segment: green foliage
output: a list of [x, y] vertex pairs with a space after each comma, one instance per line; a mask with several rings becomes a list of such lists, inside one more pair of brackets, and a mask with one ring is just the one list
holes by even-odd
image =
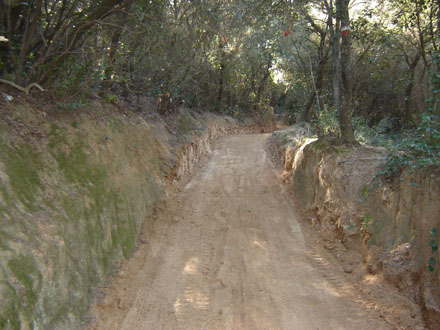
[[399, 134], [392, 134], [392, 124], [390, 118], [384, 118], [374, 127], [369, 126], [366, 119], [363, 117], [354, 117], [353, 120], [353, 125], [355, 132], [355, 136], [357, 141], [370, 145], [385, 147], [392, 147], [400, 137]]
[[225, 115], [230, 116], [237, 119], [242, 120], [243, 118], [243, 112], [241, 108], [237, 105], [233, 105], [231, 106], [226, 108], [224, 112]]
[[[37, 81], [46, 83], [61, 111], [76, 111], [88, 102], [89, 95], [99, 93], [110, 104], [118, 97], [133, 94], [155, 96], [169, 92], [175, 104], [183, 100], [188, 107], [207, 108], [234, 116], [249, 114], [260, 105], [271, 105], [279, 113], [287, 113], [292, 123], [300, 119], [312, 120], [320, 135], [340, 135], [337, 105], [333, 98], [333, 85], [335, 74], [332, 61], [331, 27], [335, 22], [329, 19], [334, 12], [327, 2], [306, 1], [278, 3], [249, 1], [180, 1], [121, 1], [119, 10], [114, 10], [115, 1], [49, 1], [16, 5], [18, 19], [10, 33], [6, 18], [0, 28], [10, 34], [11, 50], [0, 50], [0, 74], [18, 82]], [[353, 83], [352, 112], [357, 139], [363, 143], [391, 147], [396, 139], [407, 146], [395, 147], [397, 157], [407, 153], [421, 165], [432, 163], [438, 151], [434, 147], [438, 138], [438, 111], [439, 73], [431, 73], [430, 83], [425, 74], [438, 66], [433, 50], [439, 49], [434, 13], [439, 9], [435, 2], [421, 4], [411, 1], [393, 0], [374, 5], [367, 2], [359, 6], [352, 18]], [[402, 142], [398, 135], [402, 128], [412, 125], [419, 129], [408, 138], [419, 136], [418, 140]], [[424, 111], [422, 95], [432, 95], [431, 111]], [[390, 162], [406, 164], [413, 160], [399, 159]], [[26, 31], [31, 25], [33, 30], [26, 37]]]
[[365, 185], [362, 190], [362, 197], [365, 198], [369, 196], [371, 192], [368, 187], [368, 185]]
[[277, 111], [280, 112], [284, 112], [288, 114], [291, 122], [291, 124], [298, 122], [301, 114], [301, 110], [306, 103], [309, 96], [309, 91], [307, 87], [306, 79], [302, 79], [294, 83], [290, 83], [287, 90], [283, 101], [282, 108]]
[[117, 95], [115, 94], [109, 94], [108, 96], [107, 94], [105, 98], [107, 102], [112, 103], [115, 101], [116, 101], [117, 97]]
[[58, 106], [60, 110], [65, 111], [76, 111], [80, 109], [85, 105], [87, 101], [82, 99], [75, 99], [71, 101], [62, 101], [57, 103]]
[[431, 246], [432, 250], [433, 253], [437, 251], [438, 249], [438, 244], [434, 241], [436, 240], [432, 240], [429, 242], [429, 246]]
[[178, 120], [178, 125], [177, 127], [180, 132], [184, 134], [188, 134], [193, 130], [195, 126], [195, 122], [194, 120], [188, 112], [182, 112]]
[[368, 229], [369, 224], [371, 220], [371, 216], [369, 215], [365, 215], [362, 219], [362, 224], [360, 230], [363, 231], [367, 231]]
[[435, 227], [434, 227], [432, 228], [431, 228], [429, 237], [431, 238], [431, 239], [428, 244], [431, 248], [431, 255], [428, 262], [428, 269], [430, 272], [434, 272], [436, 263], [435, 254], [438, 251], [439, 247], [439, 246], [437, 242], [436, 236], [437, 231]]
[[57, 70], [57, 74], [51, 81], [52, 86], [51, 90], [55, 99], [60, 100], [56, 103], [61, 111], [76, 111], [88, 103], [90, 89], [98, 84], [101, 76], [101, 69], [94, 70], [94, 64], [92, 60], [78, 60], [70, 56], [63, 65], [62, 67]]
[[434, 144], [434, 145], [418, 134], [420, 132], [416, 132], [410, 135], [407, 135], [400, 141], [395, 144], [388, 155], [386, 164], [383, 170], [381, 170], [378, 174], [384, 177], [385, 181], [390, 181], [400, 174], [404, 168], [411, 168], [414, 172], [424, 167], [433, 166], [440, 166], [440, 152], [439, 145]]
[[[386, 166], [380, 174], [385, 176], [386, 179], [391, 179], [401, 172], [402, 169], [408, 167], [414, 170], [424, 167], [434, 166], [436, 167], [440, 166], [440, 95], [438, 91], [440, 84], [440, 70], [431, 73], [432, 83], [432, 97], [427, 100], [427, 107], [425, 111], [421, 116], [418, 126], [415, 130], [409, 132], [400, 139], [392, 148], [387, 160]], [[436, 55], [436, 61], [438, 62], [438, 55]]]
[[335, 108], [326, 108], [318, 113], [316, 118], [314, 121], [314, 125], [318, 128], [321, 135], [339, 135], [339, 124], [338, 119], [337, 112]]

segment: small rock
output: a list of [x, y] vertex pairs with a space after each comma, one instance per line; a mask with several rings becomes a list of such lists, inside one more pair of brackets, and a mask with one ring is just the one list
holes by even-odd
[[6, 101], [10, 102], [13, 101], [13, 97], [5, 93], [2, 93]]
[[353, 268], [348, 265], [345, 265], [343, 268], [345, 273], [349, 274], [353, 272]]

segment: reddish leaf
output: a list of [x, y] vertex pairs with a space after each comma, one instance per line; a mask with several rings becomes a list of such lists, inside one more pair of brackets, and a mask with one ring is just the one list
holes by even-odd
[[284, 35], [286, 38], [289, 34], [290, 36], [291, 30], [291, 26], [289, 23], [289, 25], [284, 33]]

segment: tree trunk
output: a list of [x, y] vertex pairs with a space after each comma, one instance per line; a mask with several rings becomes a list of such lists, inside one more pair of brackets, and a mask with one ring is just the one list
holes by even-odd
[[309, 100], [304, 109], [301, 115], [301, 121], [310, 122], [313, 114], [311, 110], [316, 97], [317, 102], [319, 102], [319, 94], [322, 87], [324, 71], [324, 68], [327, 60], [328, 52], [324, 53], [326, 34], [321, 34], [320, 45], [318, 51], [318, 62], [316, 72], [316, 80], [314, 84], [314, 89], [312, 94], [310, 95]]
[[405, 90], [405, 109], [404, 126], [407, 127], [411, 126], [412, 121], [411, 114], [412, 116], [411, 109], [411, 97], [414, 85], [415, 75], [415, 70], [419, 61], [421, 57], [421, 53], [419, 51], [411, 63], [409, 63], [408, 74], [408, 81], [407, 86]]
[[114, 71], [114, 62], [116, 54], [119, 44], [120, 37], [122, 33], [122, 28], [117, 28], [119, 29], [115, 30], [112, 36], [108, 58], [108, 65], [105, 70], [104, 73], [104, 80], [101, 85], [101, 89], [100, 92], [104, 93], [110, 90], [110, 89], [112, 82], [112, 74]]
[[[340, 104], [339, 119], [341, 134], [341, 142], [344, 144], [353, 144], [356, 143], [352, 126], [352, 114], [351, 116], [352, 104], [351, 99], [352, 93], [351, 82], [352, 84], [351, 69], [351, 35], [349, 29], [346, 33], [342, 33], [341, 38], [342, 38], [341, 47], [340, 65], [341, 71], [341, 85]], [[349, 9], [348, 11], [349, 0], [337, 0], [336, 2], [337, 14], [340, 19], [341, 26], [341, 30], [350, 26], [349, 17]]]
[[261, 81], [260, 82], [256, 95], [255, 105], [255, 109], [257, 109], [259, 104], [261, 100], [261, 97], [263, 93], [265, 84], [270, 75], [270, 69], [272, 65], [271, 61], [267, 66], [266, 71]]
[[[83, 34], [87, 32], [90, 28], [96, 24], [96, 21], [103, 19], [109, 15], [114, 7], [125, 2], [129, 4], [130, 0], [103, 0], [97, 8], [88, 15], [85, 21], [70, 32], [65, 39], [65, 46], [63, 52], [56, 57], [52, 59], [53, 55], [49, 47], [45, 55], [42, 55], [41, 59], [35, 63], [29, 75], [37, 77], [38, 82], [41, 82], [47, 79], [48, 74], [54, 70], [56, 66], [66, 58], [71, 50], [77, 45], [77, 43]], [[49, 61], [49, 69], [42, 71], [40, 67], [47, 63]], [[51, 50], [55, 53], [55, 48]]]
[[219, 109], [220, 109], [222, 102], [224, 89], [225, 71], [226, 64], [225, 63], [225, 56], [224, 47], [221, 37], [219, 41], [220, 57], [220, 73], [218, 90], [217, 101], [217, 105]]
[[312, 117], [312, 113], [311, 109], [313, 105], [316, 96], [316, 92], [314, 89], [312, 93], [309, 97], [309, 100], [306, 105], [301, 115], [300, 120], [300, 121], [309, 122], [311, 121]]
[[23, 67], [28, 51], [30, 45], [33, 37], [37, 31], [40, 20], [42, 4], [42, 0], [37, 0], [35, 7], [29, 9], [28, 14], [26, 21], [26, 26], [25, 31], [22, 42], [16, 70], [20, 75], [23, 70]]
[[334, 105], [336, 110], [338, 114], [340, 110], [340, 64], [339, 60], [340, 54], [340, 31], [339, 33], [340, 25], [340, 20], [337, 14], [336, 19], [336, 24], [333, 23], [334, 7], [332, 1], [331, 1], [328, 9], [330, 18], [329, 23], [330, 36], [332, 41], [332, 58], [333, 80], [333, 93]]

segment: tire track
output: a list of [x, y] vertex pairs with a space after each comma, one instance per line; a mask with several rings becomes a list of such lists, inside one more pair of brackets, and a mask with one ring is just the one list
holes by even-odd
[[[373, 301], [361, 295], [361, 291], [359, 287], [353, 283], [349, 283], [344, 277], [343, 272], [341, 268], [329, 263], [326, 258], [317, 248], [320, 243], [313, 233], [309, 233], [302, 228], [301, 230], [305, 237], [304, 241], [306, 250], [306, 259], [316, 270], [335, 290], [341, 296], [348, 297], [352, 303], [347, 306], [349, 309], [349, 314], [356, 315], [358, 319], [357, 323], [360, 329], [364, 328], [366, 324], [373, 329], [382, 329], [386, 330], [397, 329], [392, 325], [386, 321], [376, 309]], [[287, 209], [289, 214], [295, 214], [293, 207], [290, 203], [284, 203], [290, 199], [288, 194], [284, 187], [280, 184], [282, 198], [278, 202]], [[271, 202], [276, 202], [276, 198], [274, 196]]]
[[396, 329], [384, 319], [381, 319], [380, 313], [373, 307], [375, 303], [360, 294], [360, 289], [353, 284], [347, 282], [341, 273], [334, 270], [335, 266], [330, 264], [326, 260], [316, 249], [312, 244], [306, 243], [309, 251], [308, 254], [310, 261], [313, 265], [341, 296], [349, 297], [354, 304], [349, 306], [351, 313], [363, 321], [358, 323], [360, 326], [366, 322], [374, 329]]
[[145, 329], [150, 330], [168, 329], [193, 330], [253, 330], [366, 329], [394, 329], [391, 325], [381, 318], [373, 302], [362, 296], [358, 286], [346, 280], [342, 269], [317, 248], [319, 242], [297, 220], [290, 198], [281, 186], [274, 169], [263, 149], [267, 135], [244, 135], [225, 138], [218, 143], [207, 168], [200, 170], [182, 192], [175, 197], [177, 206], [173, 206], [157, 221], [167, 223], [153, 236], [142, 272], [147, 277], [132, 286], [138, 285], [136, 299], [125, 317], [122, 329], [127, 330]]
[[[306, 246], [308, 259], [315, 268], [341, 296], [350, 297], [354, 304], [349, 306], [351, 314], [358, 315], [359, 319], [365, 321], [375, 329], [396, 329], [396, 328], [380, 316], [382, 315], [376, 310], [374, 302], [366, 297], [361, 295], [361, 289], [353, 283], [349, 283], [344, 277], [342, 269], [334, 267], [335, 265], [330, 264], [317, 248], [320, 243], [318, 239], [313, 233], [309, 233], [303, 228], [302, 232], [306, 235], [305, 244]], [[281, 191], [286, 200], [289, 195], [282, 185]], [[294, 212], [291, 205], [286, 205], [290, 212]], [[359, 325], [365, 324], [365, 322], [359, 321]]]

